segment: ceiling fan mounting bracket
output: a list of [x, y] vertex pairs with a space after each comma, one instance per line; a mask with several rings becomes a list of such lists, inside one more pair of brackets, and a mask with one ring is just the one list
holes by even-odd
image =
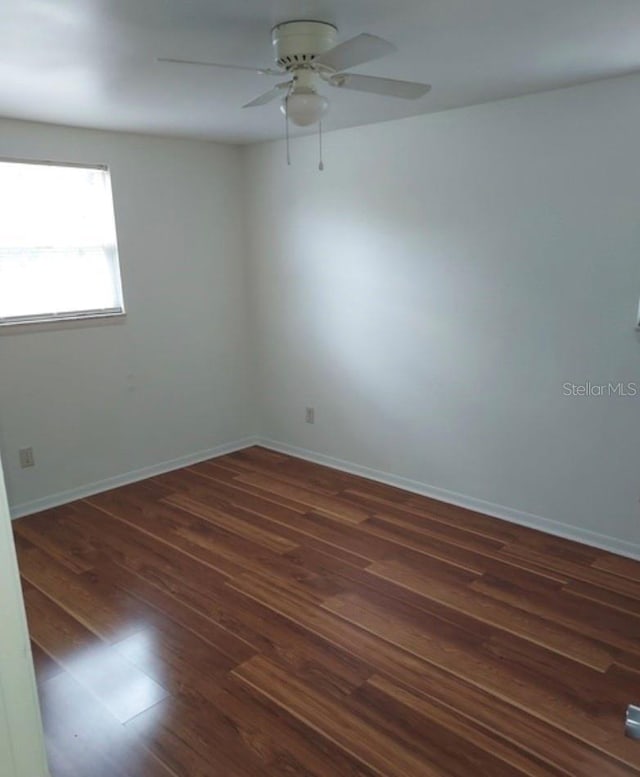
[[271, 31], [275, 57], [277, 64], [286, 71], [293, 71], [299, 68], [309, 67], [317, 56], [332, 48], [336, 45], [337, 29], [334, 25], [326, 22], [302, 20], [294, 20], [278, 24]]

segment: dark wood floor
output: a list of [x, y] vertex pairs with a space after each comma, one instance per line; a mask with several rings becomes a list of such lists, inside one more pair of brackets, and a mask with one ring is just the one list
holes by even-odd
[[240, 777], [491, 776], [619, 777], [640, 773], [640, 745], [622, 736], [626, 704], [640, 701], [640, 563], [268, 451], [254, 448], [18, 520], [15, 531], [41, 698], [52, 777]]

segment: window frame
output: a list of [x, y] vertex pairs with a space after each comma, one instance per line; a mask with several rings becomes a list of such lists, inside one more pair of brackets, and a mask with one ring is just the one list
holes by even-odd
[[0, 332], [5, 332], [15, 327], [26, 327], [34, 325], [39, 328], [43, 326], [77, 322], [97, 322], [102, 319], [117, 319], [126, 318], [126, 311], [118, 242], [116, 213], [111, 180], [111, 171], [108, 165], [102, 164], [51, 160], [46, 159], [17, 158], [0, 155], [0, 163], [31, 165], [43, 167], [66, 167], [101, 171], [107, 173], [106, 180], [113, 218], [115, 239], [113, 269], [116, 287], [119, 292], [119, 306], [114, 308], [86, 309], [73, 311], [5, 317], [0, 316]]

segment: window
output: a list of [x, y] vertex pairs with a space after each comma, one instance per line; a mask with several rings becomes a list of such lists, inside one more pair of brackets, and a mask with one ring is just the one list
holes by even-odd
[[124, 313], [109, 172], [106, 168], [43, 163], [0, 161], [0, 325], [110, 316]]

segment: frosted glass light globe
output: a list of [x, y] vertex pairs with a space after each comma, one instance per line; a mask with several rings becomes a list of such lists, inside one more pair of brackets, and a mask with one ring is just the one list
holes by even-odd
[[326, 112], [329, 106], [328, 100], [323, 96], [310, 89], [301, 89], [295, 91], [281, 103], [281, 111], [288, 116], [292, 123], [298, 126], [308, 126], [318, 122]]

